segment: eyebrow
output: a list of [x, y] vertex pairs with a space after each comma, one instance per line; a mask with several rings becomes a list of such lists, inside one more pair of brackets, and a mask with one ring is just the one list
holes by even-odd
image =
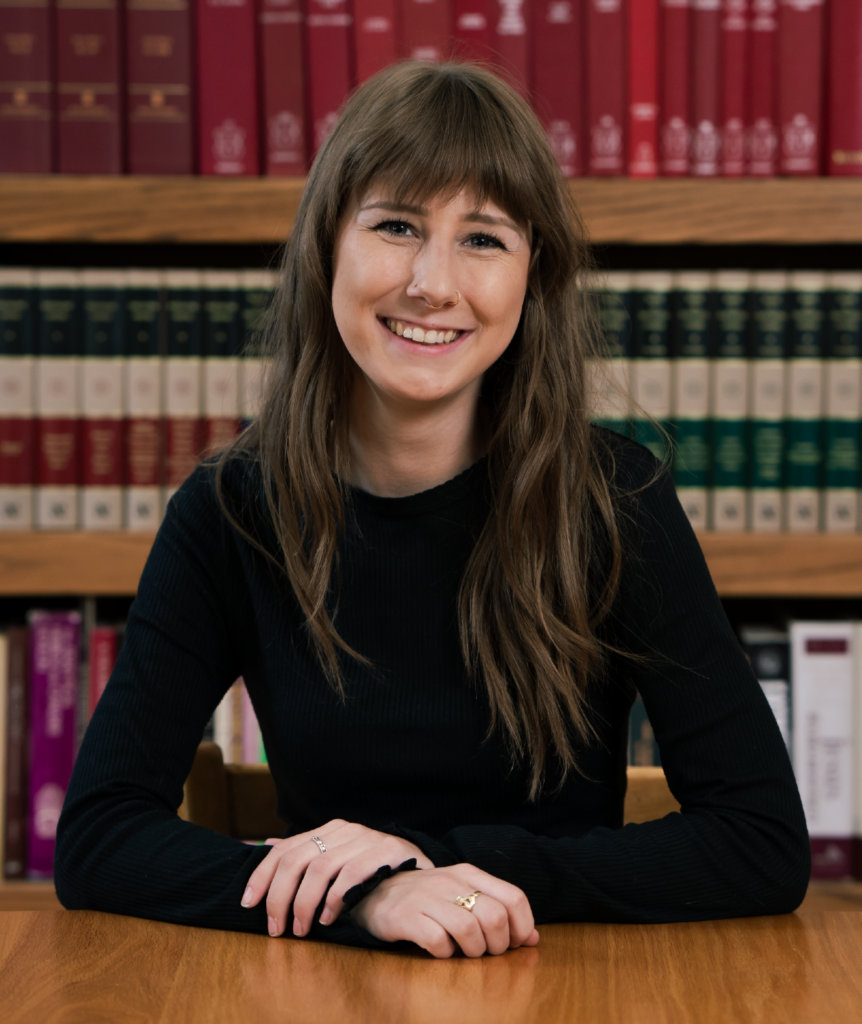
[[[381, 209], [393, 212], [401, 212], [423, 217], [429, 213], [426, 207], [382, 201], [378, 201], [361, 206], [361, 211], [372, 209]], [[523, 235], [523, 229], [514, 222], [508, 218], [495, 216], [475, 211], [468, 214], [462, 219], [466, 222], [505, 226]]]

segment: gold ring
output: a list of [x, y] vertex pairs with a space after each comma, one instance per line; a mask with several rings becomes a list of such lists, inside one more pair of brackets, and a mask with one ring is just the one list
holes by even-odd
[[323, 841], [317, 836], [312, 836], [310, 841], [316, 843], [319, 848], [321, 853], [327, 852], [327, 848]]
[[476, 897], [482, 893], [480, 891], [476, 891], [468, 895], [459, 897], [455, 899], [455, 903], [462, 908], [471, 912], [476, 902]]

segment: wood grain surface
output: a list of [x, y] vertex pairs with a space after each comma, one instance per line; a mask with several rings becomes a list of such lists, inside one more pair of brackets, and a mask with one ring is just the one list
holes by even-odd
[[[304, 179], [254, 178], [35, 175], [0, 177], [0, 239], [9, 241], [124, 242], [282, 242], [290, 232], [305, 183]], [[584, 178], [570, 181], [570, 188], [582, 211], [593, 240], [598, 243], [665, 244], [692, 243], [857, 243], [862, 241], [862, 178], [747, 179], [735, 180], [660, 179], [652, 181]]]
[[862, 915], [824, 914], [671, 925], [559, 925], [542, 927], [539, 947], [476, 960], [435, 961], [423, 956], [365, 951], [301, 941], [188, 928], [95, 913], [41, 912], [0, 915], [0, 1018], [7, 1024], [67, 1024], [169, 1022], [176, 1024], [248, 1024], [360, 1024], [593, 1024], [857, 1024], [862, 1017]]

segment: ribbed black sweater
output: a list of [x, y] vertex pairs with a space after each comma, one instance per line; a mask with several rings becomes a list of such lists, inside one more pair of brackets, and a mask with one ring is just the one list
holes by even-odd
[[[407, 498], [381, 498], [356, 490], [341, 547], [342, 588], [336, 623], [345, 640], [370, 658], [374, 668], [343, 660], [347, 700], [340, 700], [324, 680], [306, 639], [301, 612], [283, 576], [227, 523], [214, 494], [211, 468], [200, 467], [172, 501], [141, 579], [120, 659], [85, 736], [59, 825], [55, 867], [57, 892], [63, 904], [195, 925], [266, 933], [266, 907], [240, 908], [245, 883], [266, 852], [178, 819], [182, 788], [205, 724], [233, 679], [243, 675], [260, 723], [278, 793], [280, 816], [300, 832], [339, 817], [409, 837], [439, 866], [466, 861], [524, 889], [538, 924], [555, 921], [663, 922], [789, 912], [801, 902], [809, 875], [808, 839], [797, 787], [775, 720], [725, 618], [696, 540], [665, 473], [624, 502], [624, 542], [628, 551], [621, 588], [605, 638], [646, 660], [617, 659], [591, 690], [589, 715], [598, 739], [579, 753], [583, 775], [571, 775], [560, 791], [527, 803], [527, 775], [497, 736], [487, 741], [488, 697], [469, 680], [460, 654], [455, 595], [477, 531], [488, 514], [485, 460], [446, 484]], [[668, 780], [683, 812], [648, 824], [622, 826], [628, 714], [636, 687], [642, 694], [659, 743]], [[274, 547], [256, 467], [234, 462], [226, 473], [226, 495], [264, 543]], [[648, 482], [657, 466], [645, 449], [610, 435], [616, 448], [616, 481], [624, 491]], [[380, 944], [345, 915], [330, 927], [313, 926], [312, 937], [373, 946]]]

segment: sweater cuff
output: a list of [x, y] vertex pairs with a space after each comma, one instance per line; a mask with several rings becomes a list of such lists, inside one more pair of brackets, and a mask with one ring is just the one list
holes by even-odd
[[421, 832], [405, 828], [394, 823], [387, 826], [385, 831], [393, 835], [411, 842], [416, 846], [431, 860], [435, 867], [442, 867], [451, 866], [459, 862], [449, 849], [441, 842]]

